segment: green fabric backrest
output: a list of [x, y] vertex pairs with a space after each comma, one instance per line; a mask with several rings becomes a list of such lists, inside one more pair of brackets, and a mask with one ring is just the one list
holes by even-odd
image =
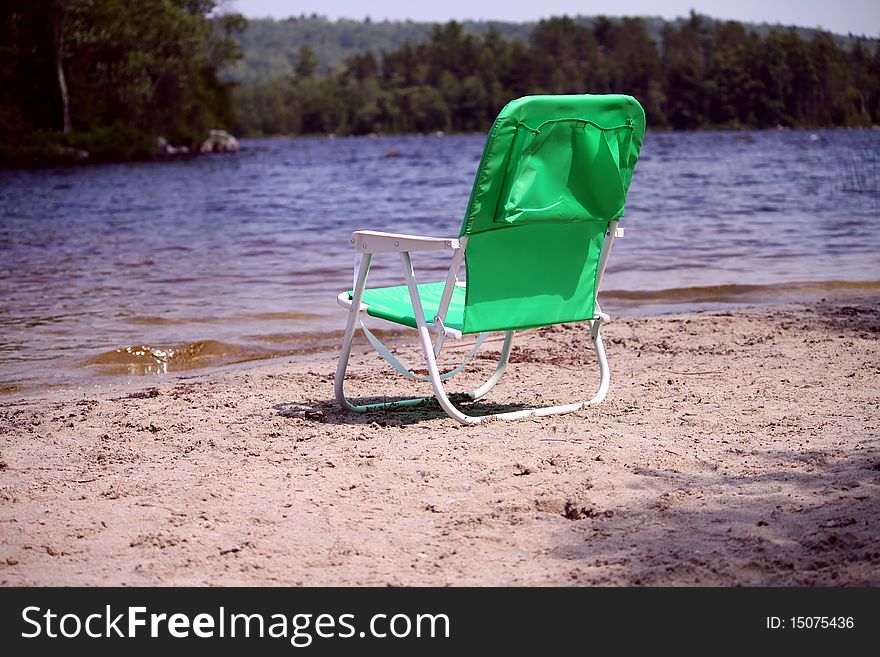
[[488, 135], [460, 234], [468, 238], [466, 250], [467, 284], [463, 333], [523, 328], [593, 318], [599, 258], [610, 222], [623, 216], [626, 197], [645, 132], [645, 112], [633, 97], [622, 95], [559, 95], [523, 97], [508, 104], [500, 113]]

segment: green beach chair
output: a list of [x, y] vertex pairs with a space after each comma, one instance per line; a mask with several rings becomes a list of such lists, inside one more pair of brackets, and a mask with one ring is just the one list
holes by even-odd
[[[618, 225], [645, 131], [645, 114], [636, 99], [623, 95], [549, 95], [524, 97], [511, 102], [500, 112], [489, 133], [458, 238], [437, 238], [369, 231], [355, 231], [351, 240], [360, 259], [355, 268], [354, 289], [339, 295], [338, 302], [349, 311], [335, 382], [335, 398], [343, 408], [357, 412], [413, 406], [427, 402], [431, 397], [355, 406], [345, 397], [343, 386], [355, 332], [360, 325], [371, 344], [399, 373], [430, 382], [437, 402], [453, 418], [464, 424], [476, 424], [491, 417], [509, 420], [569, 412], [602, 402], [608, 391], [610, 375], [599, 327], [609, 317], [600, 311], [596, 295], [615, 238], [624, 231]], [[479, 416], [467, 415], [450, 401], [442, 382], [462, 370], [489, 332], [505, 332], [498, 368], [483, 386], [462, 395], [466, 401], [481, 398], [497, 383], [505, 370], [516, 330], [577, 321], [588, 321], [600, 371], [599, 389], [593, 398], [584, 402]], [[418, 376], [403, 365], [364, 325], [360, 313], [417, 329], [429, 376]], [[451, 264], [445, 282], [417, 283], [410, 253], [437, 250], [451, 251]], [[399, 253], [406, 285], [369, 289], [366, 284], [373, 254]], [[436, 360], [447, 338], [457, 339], [479, 333], [473, 352], [460, 367], [441, 375]], [[466, 269], [466, 281], [458, 278], [463, 263]]]

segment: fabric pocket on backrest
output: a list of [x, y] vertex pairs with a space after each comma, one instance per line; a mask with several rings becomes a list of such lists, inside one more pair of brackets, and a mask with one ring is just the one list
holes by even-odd
[[514, 143], [494, 221], [507, 224], [529, 224], [538, 222], [565, 223], [590, 220], [609, 220], [619, 218], [623, 213], [626, 194], [623, 170], [627, 165], [625, 153], [632, 135], [632, 124], [605, 129], [589, 121], [577, 119], [561, 119], [546, 122], [536, 129], [521, 125]]

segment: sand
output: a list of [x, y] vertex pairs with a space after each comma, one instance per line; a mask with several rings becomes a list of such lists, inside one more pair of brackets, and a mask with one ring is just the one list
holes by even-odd
[[[340, 411], [333, 401], [334, 360], [277, 362], [193, 376], [150, 377], [122, 390], [40, 392], [0, 399], [0, 582], [4, 585], [755, 585], [880, 586], [880, 301], [865, 299], [647, 318], [617, 318], [604, 329], [613, 376], [610, 394], [603, 405], [565, 416], [462, 427], [435, 408], [360, 416]], [[476, 412], [588, 398], [596, 383], [595, 361], [583, 326], [563, 326], [530, 332], [518, 340], [507, 376]], [[352, 394], [409, 395], [425, 386], [403, 381], [377, 358], [355, 357], [349, 387]], [[473, 384], [491, 372], [498, 341], [489, 344], [461, 385]]]

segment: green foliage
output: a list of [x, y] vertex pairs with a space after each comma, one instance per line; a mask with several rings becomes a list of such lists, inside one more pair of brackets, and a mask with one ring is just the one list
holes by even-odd
[[[42, 150], [50, 153], [67, 148], [89, 150], [90, 159], [130, 159], [151, 156], [159, 135], [178, 145], [196, 146], [211, 128], [227, 127], [232, 123], [229, 83], [221, 81], [217, 72], [240, 54], [233, 35], [245, 27], [242, 17], [228, 14], [213, 21], [208, 18], [217, 3], [213, 0], [7, 0], [0, 8], [0, 37], [3, 59], [0, 75], [0, 137], [8, 147], [6, 161], [21, 161], [8, 154], [19, 148], [30, 157]], [[57, 147], [42, 148], [47, 133]], [[69, 129], [65, 124], [64, 115], [69, 116]]]
[[[501, 107], [512, 98], [535, 93], [630, 93], [643, 102], [650, 126], [694, 129], [703, 127], [852, 126], [880, 122], [880, 73], [877, 48], [869, 40], [853, 41], [852, 51], [846, 51], [832, 35], [819, 31], [759, 30], [734, 22], [719, 22], [693, 13], [686, 19], [664, 24], [655, 19], [551, 18], [533, 25], [527, 40], [506, 37], [495, 24], [477, 34], [473, 24], [455, 22], [432, 26], [420, 40], [407, 40], [378, 58], [371, 52], [350, 55], [336, 71], [312, 62], [316, 52], [303, 42], [295, 56], [294, 73], [275, 80], [239, 86], [235, 93], [239, 132], [248, 135], [333, 133], [358, 134], [386, 132], [485, 131]], [[320, 27], [361, 24], [300, 18], [282, 22], [321, 33]], [[384, 24], [383, 29], [411, 27], [417, 24]], [[364, 31], [375, 26], [363, 23]]]
[[[303, 16], [277, 21], [270, 19], [252, 19], [240, 37], [244, 58], [228, 67], [224, 74], [230, 79], [247, 84], [293, 76], [300, 46], [307, 45], [315, 55], [318, 63], [316, 72], [321, 75], [339, 72], [351, 57], [370, 52], [376, 55], [399, 50], [406, 44], [419, 44], [429, 41], [436, 25], [432, 23], [405, 21], [401, 22], [341, 19], [333, 22], [315, 15]], [[480, 36], [493, 28], [501, 30], [505, 38], [525, 40], [533, 27], [530, 23], [466, 22], [461, 25], [466, 33]]]
[[295, 74], [299, 77], [306, 78], [314, 75], [317, 65], [317, 61], [311, 48], [306, 45], [302, 45], [299, 49], [297, 57], [297, 61], [294, 70]]
[[89, 131], [73, 132], [65, 138], [65, 143], [72, 148], [88, 152], [90, 159], [99, 160], [123, 161], [147, 158], [156, 150], [155, 140], [147, 133], [123, 121], [117, 121], [110, 125], [102, 125]]
[[230, 128], [243, 135], [465, 131], [484, 132], [502, 106], [512, 98], [535, 93], [631, 93], [643, 103], [651, 127], [865, 126], [880, 123], [880, 50], [874, 40], [835, 36], [820, 31], [722, 22], [695, 14], [669, 23], [657, 18], [556, 17], [529, 24], [451, 21], [445, 24], [328, 20], [316, 16], [247, 23], [237, 14], [213, 15], [217, 0], [6, 0], [0, 4], [0, 163], [25, 164], [76, 161], [88, 150], [92, 160], [150, 157], [160, 134], [176, 145], [197, 146], [211, 128]]
[[[316, 74], [325, 75], [339, 72], [351, 56], [372, 52], [375, 56], [400, 50], [406, 43], [415, 46], [431, 40], [435, 24], [409, 21], [383, 21], [340, 19], [333, 21], [314, 14], [295, 16], [282, 20], [252, 19], [240, 37], [244, 57], [225, 69], [224, 74], [230, 79], [247, 85], [292, 76], [299, 48], [305, 44], [314, 52], [318, 63]], [[462, 21], [460, 26], [464, 33], [483, 39], [491, 30], [504, 40], [526, 44], [538, 24], [533, 22], [517, 23], [498, 21]], [[639, 19], [644, 23], [648, 38], [658, 46], [662, 46], [662, 33], [667, 24], [678, 30], [689, 18], [679, 19], [668, 23], [657, 17]], [[781, 26], [764, 24], [743, 24], [746, 31], [763, 39], [773, 30], [785, 30]], [[603, 17], [577, 16], [571, 19], [576, 24], [594, 30]], [[833, 35], [836, 45], [849, 52], [858, 40], [853, 36]], [[809, 41], [815, 36], [816, 30], [808, 28], [791, 28], [803, 39]], [[713, 18], [703, 18], [704, 23], [711, 29], [716, 23]]]

